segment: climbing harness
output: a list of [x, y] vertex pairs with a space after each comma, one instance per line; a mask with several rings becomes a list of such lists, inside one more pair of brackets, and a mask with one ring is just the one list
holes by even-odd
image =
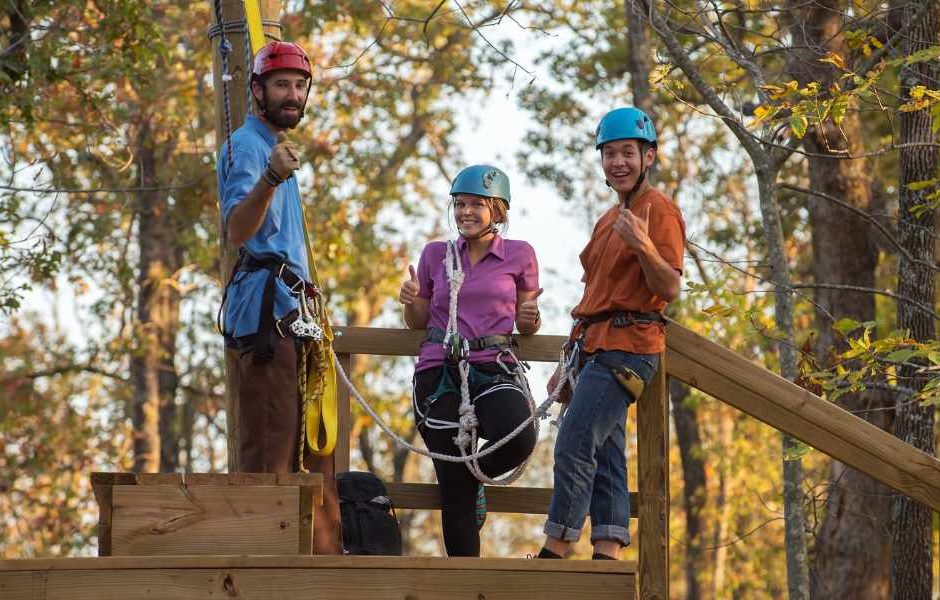
[[[457, 330], [457, 297], [464, 277], [455, 243], [449, 240], [444, 261], [450, 288], [450, 303], [447, 330], [432, 328], [428, 336], [431, 341], [443, 343], [446, 356], [455, 357], [460, 381], [458, 386], [451, 378], [445, 365], [442, 377], [448, 381], [451, 389], [459, 392], [461, 399], [458, 422], [424, 418], [427, 425], [436, 429], [455, 428], [458, 432], [454, 439], [461, 456], [432, 452], [415, 446], [397, 435], [372, 408], [353, 385], [340, 364], [336, 362], [337, 371], [340, 378], [363, 409], [384, 432], [398, 445], [410, 451], [437, 460], [456, 463], [464, 463], [479, 481], [493, 485], [510, 485], [524, 472], [529, 458], [503, 479], [491, 479], [479, 469], [478, 461], [502, 447], [534, 423], [538, 434], [539, 419], [548, 418], [548, 410], [557, 400], [565, 380], [560, 380], [544, 402], [536, 407], [530, 390], [522, 372], [522, 364], [512, 350], [514, 343], [503, 344], [512, 336], [486, 336], [472, 340], [465, 339]], [[476, 398], [506, 388], [501, 386], [511, 386], [522, 391], [529, 403], [531, 415], [504, 437], [491, 442], [484, 450], [477, 450], [477, 422], [473, 404]], [[500, 348], [495, 362], [501, 371], [493, 374], [491, 381], [496, 381], [496, 385], [487, 390], [483, 378], [491, 376], [469, 362], [470, 350]], [[471, 377], [475, 389], [484, 388], [475, 398], [471, 398]], [[559, 365], [564, 362], [564, 353], [559, 356]], [[512, 358], [513, 368], [503, 358]], [[443, 387], [449, 385], [442, 380]], [[423, 417], [419, 410], [418, 419]], [[442, 391], [440, 384], [437, 393]]]
[[[644, 324], [656, 324], [665, 325], [667, 321], [662, 313], [653, 311], [649, 312], [627, 311], [605, 311], [577, 319], [572, 328], [572, 334], [578, 333], [562, 348], [565, 380], [570, 383], [570, 390], [574, 390], [581, 369], [586, 361], [592, 360], [609, 370], [620, 386], [632, 396], [634, 400], [638, 400], [645, 388], [645, 382], [633, 369], [605, 358], [603, 354], [585, 355], [583, 351], [584, 340], [588, 327], [593, 324], [609, 321], [614, 328], [621, 328]], [[559, 422], [563, 416], [567, 405], [563, 404]]]

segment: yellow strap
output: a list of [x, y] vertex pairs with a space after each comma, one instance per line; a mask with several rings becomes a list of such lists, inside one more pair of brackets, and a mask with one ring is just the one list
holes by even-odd
[[262, 22], [259, 0], [245, 0], [244, 7], [252, 54], [256, 54], [265, 45], [265, 40]]
[[[335, 447], [338, 435], [338, 391], [332, 343], [334, 336], [325, 307], [321, 301], [318, 306], [316, 317], [323, 330], [323, 342], [312, 344], [313, 355], [310, 361], [301, 367], [305, 372], [301, 376], [308, 375], [305, 387], [305, 424], [307, 444], [314, 455], [330, 455]], [[305, 212], [301, 203], [304, 232], [311, 282], [319, 288], [320, 282], [307, 227]], [[313, 383], [308, 379], [313, 376]]]

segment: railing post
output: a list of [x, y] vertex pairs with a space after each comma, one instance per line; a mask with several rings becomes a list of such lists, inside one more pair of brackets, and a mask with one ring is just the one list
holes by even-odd
[[[337, 440], [334, 452], [335, 473], [349, 472], [350, 464], [350, 443], [351, 425], [350, 402], [350, 392], [346, 385], [338, 378], [337, 400], [338, 422]], [[352, 377], [352, 356], [347, 353], [337, 353], [337, 358], [340, 365], [350, 378]]]
[[669, 520], [668, 434], [668, 389], [666, 377], [665, 352], [660, 357], [660, 367], [637, 404], [638, 468], [639, 496], [640, 501], [638, 530], [639, 556], [639, 600], [669, 600], [668, 524]]

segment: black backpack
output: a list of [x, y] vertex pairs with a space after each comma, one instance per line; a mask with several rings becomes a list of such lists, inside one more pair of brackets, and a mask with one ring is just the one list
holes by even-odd
[[343, 543], [346, 553], [356, 555], [402, 555], [402, 544], [398, 521], [390, 498], [382, 481], [370, 472], [346, 472], [337, 475], [336, 479], [339, 498], [342, 526]]

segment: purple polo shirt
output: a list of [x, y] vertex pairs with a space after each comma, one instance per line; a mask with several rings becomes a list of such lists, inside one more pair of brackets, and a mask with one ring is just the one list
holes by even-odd
[[[458, 332], [466, 338], [472, 339], [487, 335], [508, 335], [514, 331], [518, 291], [536, 291], [539, 287], [537, 262], [534, 250], [527, 242], [505, 239], [495, 235], [489, 250], [477, 264], [471, 267], [467, 247], [467, 241], [461, 237], [456, 241], [465, 277], [458, 296]], [[417, 273], [420, 289], [419, 296], [430, 300], [430, 314], [427, 327], [446, 330], [449, 312], [449, 286], [444, 262], [446, 255], [446, 242], [435, 241], [427, 244], [423, 250], [418, 264]], [[440, 366], [444, 363], [442, 343], [424, 342], [421, 347], [416, 372]], [[499, 350], [471, 351], [470, 362], [488, 362], [494, 360]]]

